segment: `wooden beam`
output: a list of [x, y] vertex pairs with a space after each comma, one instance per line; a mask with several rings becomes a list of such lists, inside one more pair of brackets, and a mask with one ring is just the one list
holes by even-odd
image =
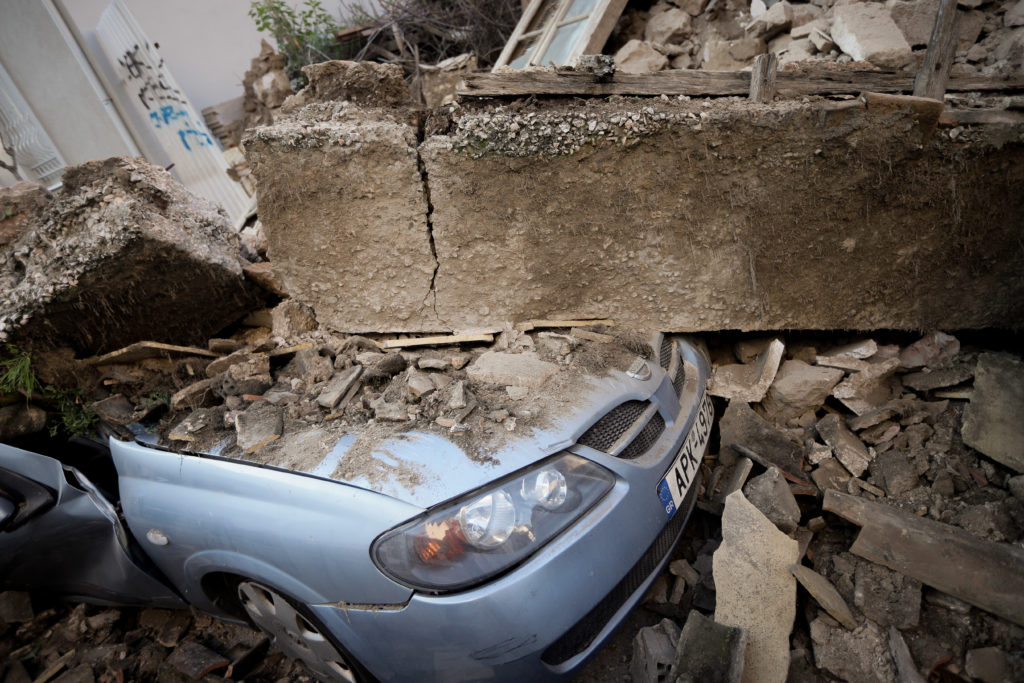
[[1014, 545], [984, 541], [959, 528], [903, 512], [890, 506], [830, 490], [825, 492], [823, 508], [863, 527], [851, 548], [854, 554], [887, 567], [1019, 625], [1024, 625], [1024, 550]]
[[958, 16], [957, 0], [941, 0], [936, 16], [925, 57], [924, 63], [916, 77], [913, 92], [914, 96], [943, 100], [949, 77], [949, 71], [953, 61], [957, 37], [956, 25]]
[[474, 342], [492, 342], [494, 338], [492, 334], [466, 334], [462, 335], [447, 335], [402, 339], [389, 340], [380, 342], [381, 349], [390, 349], [421, 346], [446, 345]]
[[751, 74], [749, 93], [749, 99], [757, 103], [771, 103], [775, 95], [777, 75], [778, 56], [774, 53], [756, 55]]
[[[710, 96], [749, 95], [751, 75], [747, 72], [723, 72], [696, 70], [671, 70], [646, 74], [616, 73], [610, 81], [600, 82], [592, 74], [572, 71], [522, 71], [493, 74], [466, 74], [458, 85], [457, 92], [460, 97], [520, 97], [532, 95], [565, 96], [656, 96], [663, 95]], [[914, 88], [913, 80], [904, 74], [861, 69], [850, 69], [816, 66], [778, 71], [776, 84], [777, 94], [787, 97], [800, 97], [809, 95], [854, 94], [865, 91], [885, 93], [911, 93]], [[1024, 75], [1010, 78], [972, 77], [950, 78], [946, 88], [951, 91], [992, 91], [1024, 89]]]
[[211, 358], [216, 358], [222, 355], [202, 348], [171, 345], [157, 342], [142, 341], [97, 357], [89, 358], [85, 362], [90, 365], [121, 364], [131, 363], [150, 358], [168, 358], [178, 356], [197, 356]]

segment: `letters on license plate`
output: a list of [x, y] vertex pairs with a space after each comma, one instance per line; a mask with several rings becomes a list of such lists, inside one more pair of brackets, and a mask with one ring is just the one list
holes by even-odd
[[684, 499], [695, 476], [710, 435], [714, 414], [714, 410], [709, 395], [705, 392], [703, 396], [695, 419], [683, 445], [665, 476], [657, 488], [657, 493], [667, 515], [671, 519]]

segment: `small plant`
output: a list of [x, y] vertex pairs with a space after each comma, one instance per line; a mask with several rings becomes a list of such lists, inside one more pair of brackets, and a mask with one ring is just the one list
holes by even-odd
[[5, 358], [0, 358], [0, 394], [23, 394], [28, 402], [36, 399], [56, 410], [60, 415], [60, 421], [52, 423], [49, 430], [52, 437], [63, 431], [73, 437], [91, 434], [99, 417], [84, 404], [80, 390], [61, 390], [41, 382], [33, 372], [31, 354], [7, 343], [5, 347]]
[[306, 79], [300, 68], [310, 64], [341, 58], [342, 50], [334, 35], [342, 28], [324, 8], [319, 0], [306, 0], [300, 8], [295, 9], [284, 0], [256, 0], [250, 5], [249, 16], [254, 20], [259, 31], [269, 33], [277, 43], [279, 51], [286, 61], [286, 70], [294, 88], [305, 86]]
[[49, 429], [50, 435], [55, 437], [62, 431], [71, 437], [90, 435], [94, 433], [95, 424], [99, 421], [98, 416], [83, 403], [80, 390], [60, 391], [47, 387], [46, 396], [56, 401], [61, 417], [60, 422], [54, 422]]
[[23, 393], [28, 401], [39, 386], [39, 382], [31, 368], [31, 356], [25, 352], [12, 345], [8, 344], [5, 346], [8, 357], [0, 360], [0, 394], [10, 394]]

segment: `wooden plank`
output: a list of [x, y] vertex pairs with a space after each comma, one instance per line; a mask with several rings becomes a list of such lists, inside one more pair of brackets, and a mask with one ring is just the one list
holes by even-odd
[[770, 103], [775, 95], [777, 75], [778, 56], [774, 53], [756, 55], [751, 75], [749, 94], [749, 99], [757, 103]]
[[492, 342], [494, 338], [492, 334], [470, 334], [468, 335], [448, 335], [402, 339], [388, 340], [380, 343], [381, 349], [390, 349], [422, 346], [445, 345], [473, 342]]
[[[611, 80], [599, 82], [593, 74], [571, 71], [539, 71], [532, 71], [474, 74], [466, 74], [458, 85], [457, 92], [460, 97], [520, 97], [532, 95], [571, 96], [654, 96], [665, 95], [708, 96], [749, 95], [750, 74], [746, 72], [724, 72], [693, 70], [674, 70], [643, 74], [616, 73]], [[778, 71], [776, 84], [777, 94], [787, 97], [836, 94], [856, 94], [863, 91], [884, 93], [913, 92], [913, 80], [905, 74], [861, 69], [810, 66], [798, 69]], [[1003, 79], [974, 76], [948, 79], [947, 91], [997, 91], [1024, 88], [1024, 75]]]
[[915, 96], [941, 100], [945, 93], [949, 75], [949, 71], [953, 61], [957, 37], [956, 25], [958, 16], [957, 0], [941, 0], [931, 34], [924, 62], [916, 78], [913, 92]]
[[520, 331], [530, 331], [534, 329], [555, 328], [565, 328], [582, 327], [602, 325], [607, 326], [615, 326], [614, 320], [608, 319], [593, 319], [591, 320], [534, 320], [515, 324], [515, 330]]
[[854, 554], [894, 570], [1019, 625], [1024, 625], [1024, 550], [1012, 545], [984, 541], [961, 529], [906, 513], [889, 506], [830, 490], [825, 492], [823, 508], [863, 527], [851, 549]]
[[177, 346], [155, 342], [142, 341], [97, 357], [87, 359], [86, 364], [95, 365], [131, 363], [150, 358], [162, 358], [176, 356], [199, 356], [213, 358], [220, 357], [220, 354], [196, 347]]

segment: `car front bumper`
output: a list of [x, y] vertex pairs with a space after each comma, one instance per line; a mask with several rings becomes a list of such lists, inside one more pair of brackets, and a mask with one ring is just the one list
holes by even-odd
[[651, 398], [667, 416], [667, 428], [646, 456], [635, 460], [622, 460], [578, 445], [569, 449], [608, 468], [617, 476], [612, 490], [576, 524], [509, 573], [477, 587], [456, 593], [437, 595], [416, 592], [404, 606], [315, 605], [310, 607], [322, 622], [379, 680], [454, 681], [489, 680], [545, 680], [566, 677], [583, 667], [643, 597], [669, 559], [691, 513], [701, 482], [695, 475], [683, 501], [670, 521], [656, 490], [691, 431], [697, 424], [708, 372], [706, 358], [687, 345], [680, 345], [687, 369], [686, 386], [677, 391], [666, 373]]

